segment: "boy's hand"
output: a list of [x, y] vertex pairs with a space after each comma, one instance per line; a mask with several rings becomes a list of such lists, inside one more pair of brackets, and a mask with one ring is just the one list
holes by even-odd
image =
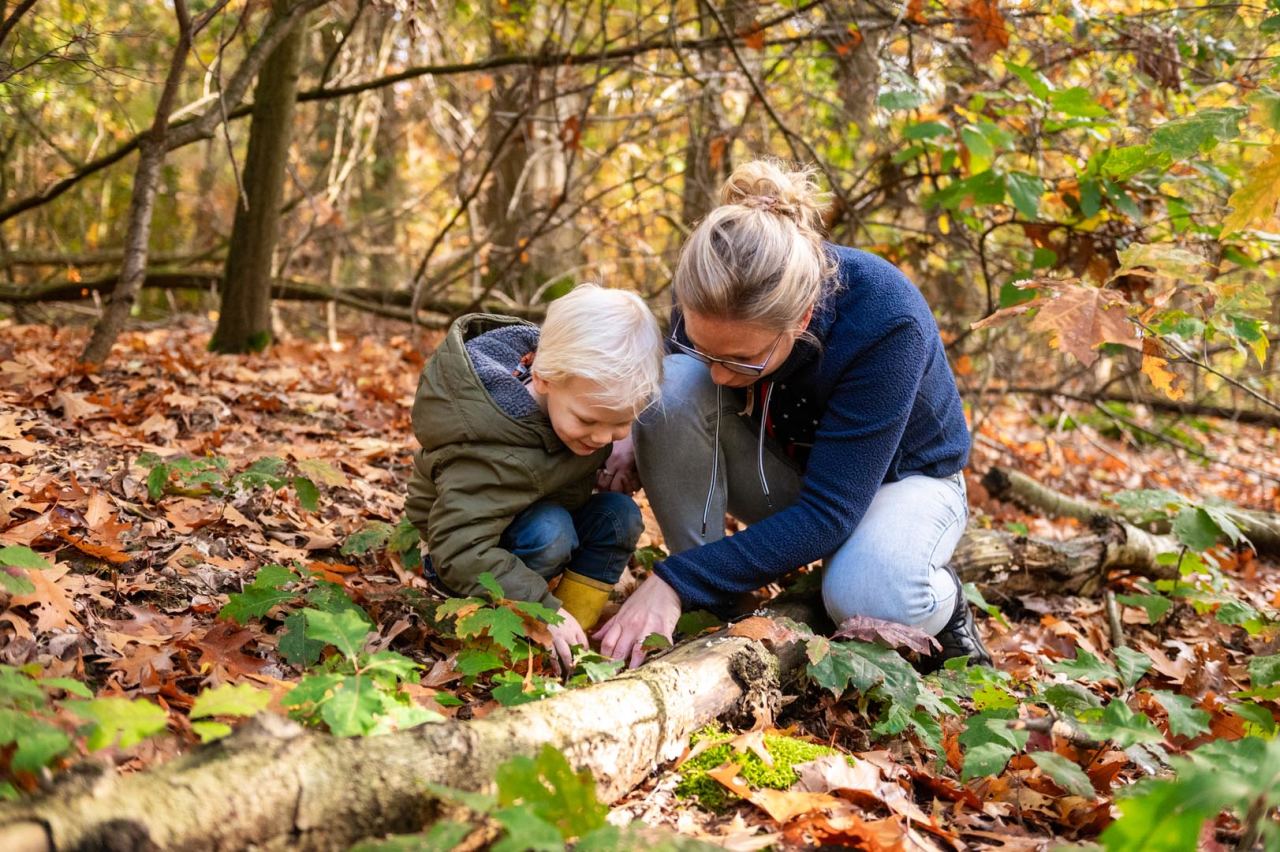
[[571, 672], [573, 667], [572, 646], [578, 645], [584, 648], [589, 648], [589, 642], [579, 622], [566, 609], [562, 608], [557, 612], [564, 620], [558, 624], [548, 626], [552, 638], [555, 657], [563, 672]]
[[612, 452], [597, 476], [597, 487], [602, 491], [613, 491], [630, 494], [638, 490], [641, 485], [636, 464], [632, 437], [613, 442]]

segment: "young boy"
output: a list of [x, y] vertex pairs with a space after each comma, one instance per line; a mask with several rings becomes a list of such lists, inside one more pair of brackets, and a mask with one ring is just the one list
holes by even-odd
[[[459, 317], [422, 371], [411, 418], [421, 448], [416, 452], [405, 510], [427, 544], [426, 573], [445, 591], [460, 595], [480, 594], [479, 575], [490, 571], [510, 599], [537, 601], [560, 613], [564, 620], [551, 628], [557, 657], [569, 665], [571, 644], [589, 645], [584, 631], [594, 626], [644, 527], [640, 513], [632, 498], [617, 492], [592, 493], [598, 471], [610, 454], [612, 442], [628, 435], [635, 416], [655, 399], [661, 384], [663, 339], [654, 316], [636, 294], [584, 284], [550, 304], [542, 328], [515, 318], [480, 314]], [[560, 577], [554, 595], [547, 581]]]

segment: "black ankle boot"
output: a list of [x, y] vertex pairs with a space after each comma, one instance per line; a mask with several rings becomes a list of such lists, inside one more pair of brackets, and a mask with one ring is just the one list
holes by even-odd
[[962, 584], [952, 567], [947, 564], [944, 568], [956, 584], [957, 596], [952, 616], [944, 627], [935, 637], [942, 648], [927, 657], [922, 657], [916, 666], [924, 675], [938, 670], [946, 660], [958, 657], [967, 657], [971, 665], [992, 665], [992, 658], [976, 628], [971, 609], [964, 595]]

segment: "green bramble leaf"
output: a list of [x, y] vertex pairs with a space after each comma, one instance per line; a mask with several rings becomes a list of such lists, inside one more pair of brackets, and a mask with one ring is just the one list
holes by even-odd
[[38, 570], [50, 569], [54, 566], [44, 557], [27, 546], [13, 545], [11, 546], [0, 547], [0, 565], [23, 569]]
[[37, 590], [31, 580], [19, 569], [0, 567], [0, 586], [11, 595], [27, 595], [32, 594]]
[[1018, 211], [1024, 218], [1035, 221], [1039, 216], [1039, 203], [1046, 190], [1044, 181], [1036, 176], [1020, 172], [1010, 172], [1005, 175], [1005, 185], [1010, 198]]
[[211, 742], [229, 735], [232, 731], [231, 726], [223, 722], [211, 721], [198, 721], [190, 723], [192, 730], [200, 739], [202, 743]]
[[1009, 760], [1016, 751], [1003, 743], [991, 741], [977, 745], [965, 751], [962, 772], [962, 781], [967, 781], [976, 777], [991, 776], [996, 775], [1003, 771]]
[[1084, 649], [1078, 648], [1076, 658], [1072, 660], [1064, 660], [1053, 664], [1049, 667], [1050, 671], [1057, 673], [1063, 673], [1073, 678], [1091, 681], [1098, 681], [1110, 679], [1119, 680], [1119, 673], [1110, 665]]
[[1049, 101], [1052, 107], [1068, 116], [1084, 118], [1099, 118], [1109, 115], [1108, 110], [1096, 101], [1088, 90], [1083, 87], [1078, 86], [1050, 92]]
[[303, 476], [295, 476], [292, 481], [301, 506], [308, 511], [317, 511], [320, 493], [313, 480]]
[[493, 641], [509, 653], [514, 653], [516, 649], [516, 637], [526, 637], [527, 633], [523, 622], [515, 612], [504, 607], [482, 607], [482, 608], [457, 620], [457, 635], [461, 638], [471, 638], [486, 632]]
[[491, 572], [486, 571], [482, 573], [476, 578], [478, 583], [484, 588], [492, 601], [496, 602], [505, 598], [503, 589]]
[[1140, 607], [1145, 611], [1150, 625], [1158, 622], [1171, 607], [1173, 603], [1169, 598], [1162, 595], [1147, 594], [1143, 595], [1132, 594], [1116, 595], [1117, 602], [1127, 605]]
[[86, 741], [86, 746], [92, 752], [116, 744], [121, 748], [128, 748], [149, 736], [164, 730], [167, 724], [167, 713], [155, 704], [142, 699], [132, 700], [114, 697], [81, 701], [68, 701], [64, 705], [74, 713], [94, 723]]
[[190, 711], [190, 718], [195, 719], [212, 716], [232, 716], [247, 717], [252, 716], [264, 709], [270, 703], [271, 694], [264, 690], [257, 689], [247, 684], [225, 684], [203, 691], [197, 698]]
[[170, 478], [171, 469], [168, 464], [160, 463], [151, 468], [146, 480], [148, 495], [152, 502], [158, 502], [163, 496]]
[[[31, 773], [36, 773], [56, 758], [70, 749], [73, 741], [64, 731], [43, 721], [26, 717], [19, 717], [19, 723], [10, 729], [17, 746], [9, 763], [11, 770]], [[2, 715], [0, 721], [6, 721]]]
[[1189, 507], [1180, 511], [1174, 519], [1173, 532], [1178, 540], [1193, 551], [1203, 552], [1215, 545], [1223, 532], [1215, 520], [1201, 507]]
[[311, 710], [329, 700], [333, 690], [345, 679], [343, 674], [332, 672], [316, 674], [304, 676], [281, 700], [281, 706], [306, 709], [310, 706]]
[[383, 706], [379, 691], [373, 680], [360, 674], [343, 677], [332, 695], [321, 707], [321, 716], [335, 736], [344, 737], [366, 735], [376, 726], [378, 716]]
[[555, 828], [563, 841], [578, 837], [605, 825], [608, 807], [598, 800], [594, 781], [590, 771], [575, 772], [563, 755], [550, 745], [545, 745], [536, 758], [516, 757], [499, 767], [495, 776], [499, 806], [522, 805]]
[[470, 648], [464, 648], [458, 655], [455, 666], [457, 671], [468, 677], [474, 677], [484, 672], [503, 668], [503, 661], [497, 654], [489, 650]]
[[278, 644], [278, 649], [285, 660], [292, 665], [302, 668], [307, 668], [319, 661], [327, 643], [306, 637], [306, 617], [302, 611], [296, 611], [289, 614], [284, 621], [284, 630]]
[[555, 826], [542, 819], [530, 810], [522, 807], [511, 807], [497, 810], [490, 815], [506, 830], [505, 836], [491, 846], [491, 852], [563, 852], [565, 844]]
[[530, 601], [508, 601], [509, 605], [514, 609], [546, 624], [553, 625], [562, 623], [565, 619], [558, 612], [538, 602]]
[[702, 633], [707, 630], [721, 626], [724, 622], [713, 614], [705, 610], [692, 610], [681, 615], [675, 627], [676, 633], [688, 636], [694, 636]]
[[525, 687], [525, 678], [519, 674], [511, 671], [503, 671], [493, 677], [495, 685], [491, 694], [494, 699], [504, 706], [514, 706], [535, 701], [563, 691], [563, 687], [553, 679], [537, 675], [530, 679], [528, 691]]
[[1059, 711], [1075, 716], [1084, 711], [1102, 708], [1102, 702], [1095, 694], [1080, 684], [1073, 682], [1051, 684], [1045, 689], [1042, 696], [1046, 702]]
[[1114, 653], [1123, 686], [1127, 688], [1134, 686], [1151, 667], [1152, 662], [1147, 654], [1125, 647], [1120, 647], [1115, 649]]
[[1166, 712], [1169, 730], [1175, 736], [1192, 738], [1209, 731], [1211, 718], [1207, 712], [1198, 708], [1193, 700], [1186, 696], [1163, 690], [1146, 690], [1159, 702]]
[[1041, 751], [1029, 754], [1033, 761], [1058, 785], [1071, 794], [1091, 799], [1096, 798], [1096, 793], [1091, 782], [1079, 765], [1060, 754], [1049, 751]]
[[672, 642], [665, 636], [659, 633], [650, 633], [641, 643], [641, 648], [647, 650], [665, 650], [672, 647]]
[[241, 625], [247, 624], [250, 619], [263, 617], [274, 607], [297, 597], [297, 592], [284, 589], [284, 586], [298, 579], [296, 575], [286, 567], [276, 564], [269, 564], [260, 569], [253, 582], [240, 593], [231, 594], [227, 603], [218, 613], [219, 618], [232, 620]]
[[339, 612], [327, 612], [322, 610], [307, 608], [302, 611], [306, 618], [305, 634], [307, 638], [324, 642], [333, 645], [349, 660], [354, 661], [362, 649], [366, 639], [374, 627], [362, 611], [350, 610], [343, 610]]
[[93, 692], [84, 684], [74, 679], [62, 677], [40, 679], [39, 685], [45, 689], [60, 689], [70, 694], [85, 698], [93, 698]]
[[1249, 112], [1243, 107], [1203, 109], [1192, 115], [1167, 122], [1156, 129], [1151, 135], [1151, 147], [1153, 151], [1166, 153], [1176, 160], [1192, 158], [1213, 148], [1219, 142], [1232, 140], [1239, 136], [1238, 122]]
[[1081, 723], [1083, 729], [1097, 740], [1110, 740], [1122, 749], [1139, 744], [1164, 742], [1164, 737], [1147, 716], [1142, 713], [1135, 713], [1123, 700], [1115, 699], [1107, 704], [1097, 722]]
[[384, 522], [375, 521], [367, 524], [360, 530], [348, 537], [344, 542], [340, 550], [343, 555], [362, 555], [386, 545], [394, 531], [392, 526]]
[[1248, 666], [1251, 686], [1255, 688], [1269, 686], [1280, 681], [1280, 654], [1267, 656], [1255, 657], [1249, 661]]

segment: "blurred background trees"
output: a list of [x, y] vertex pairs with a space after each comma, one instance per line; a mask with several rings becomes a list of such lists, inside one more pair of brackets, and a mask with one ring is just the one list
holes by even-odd
[[[137, 152], [164, 110], [169, 126], [157, 180], [140, 302], [128, 305], [155, 321], [170, 310], [212, 312], [215, 348], [238, 352], [267, 346], [273, 334], [270, 299], [313, 302], [317, 314], [377, 313], [436, 327], [476, 307], [532, 315], [575, 282], [590, 279], [643, 292], [660, 309], [679, 245], [735, 162], [764, 154], [815, 163], [831, 193], [831, 239], [877, 252], [903, 267], [933, 303], [960, 378], [973, 398], [1012, 387], [1098, 400], [1140, 398], [1171, 408], [1217, 405], [1273, 419], [1280, 163], [1279, 4], [940, 0], [761, 3], [346, 0], [190, 1], [190, 16], [209, 20], [194, 37], [170, 106], [161, 97], [180, 30], [167, 4], [31, 1], [0, 4], [0, 296], [30, 321], [95, 323], [126, 270]], [[1046, 360], [1046, 339], [1076, 358]]]

